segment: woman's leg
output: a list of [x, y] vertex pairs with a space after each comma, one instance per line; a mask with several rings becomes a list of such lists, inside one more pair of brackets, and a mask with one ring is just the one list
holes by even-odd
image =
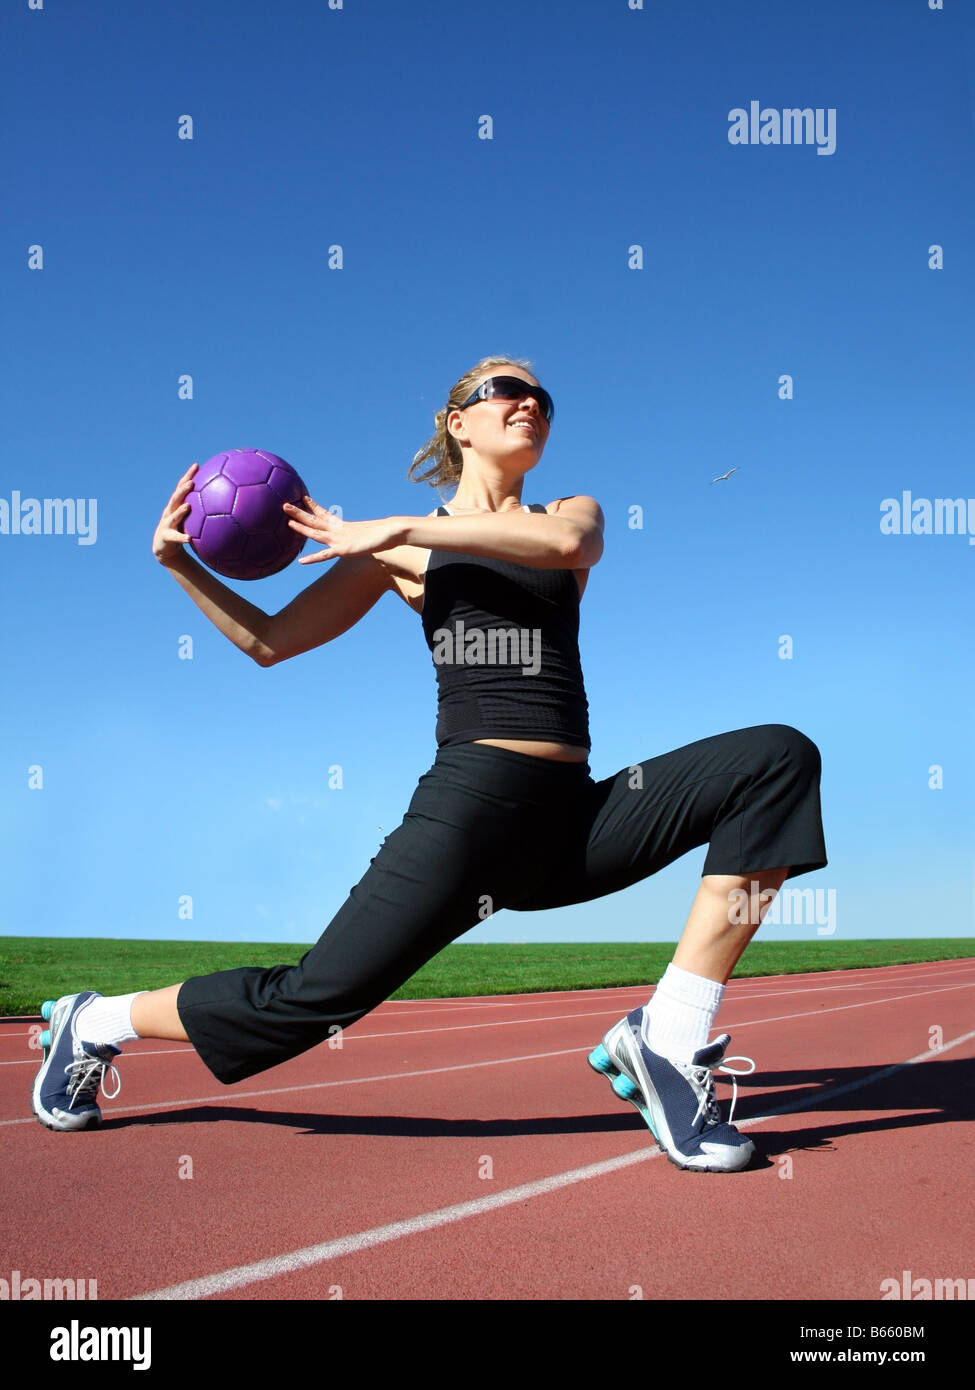
[[[684, 970], [721, 983], [726, 983], [739, 959], [755, 933], [789, 871], [787, 867], [763, 871], [749, 876], [709, 875], [703, 876], [674, 957], [674, 963]], [[742, 902], [748, 906], [742, 912]]]
[[[817, 746], [796, 729], [782, 725], [762, 725], [706, 738], [624, 769], [594, 785], [585, 827], [584, 870], [580, 886], [586, 897], [597, 897], [642, 880], [698, 846], [708, 845], [701, 878], [737, 878], [749, 891], [752, 880], [788, 866], [786, 878], [826, 866], [819, 788], [821, 760]], [[710, 885], [691, 920], [722, 918], [727, 908], [714, 902], [715, 894]], [[728, 891], [718, 886], [718, 899]]]
[[704, 875], [673, 959], [641, 1014], [640, 1027], [641, 1040], [656, 1054], [675, 1064], [692, 1065], [699, 1052], [706, 1047], [732, 970], [760, 923], [789, 870], [778, 869], [749, 876]]
[[[487, 746], [470, 744], [440, 751], [432, 768], [421, 777], [402, 824], [391, 833], [320, 939], [295, 966], [225, 970], [136, 996], [106, 999], [87, 991], [52, 1002], [45, 1014], [51, 1024], [33, 1094], [34, 1113], [49, 1129], [74, 1130], [96, 1127], [101, 1120], [96, 1097], [103, 1073], [113, 1065], [123, 1041], [133, 1035], [189, 1040], [217, 1079], [229, 1085], [298, 1055], [367, 1014], [449, 942], [501, 907], [539, 871], [533, 856], [533, 835], [547, 807], [562, 808], [569, 783], [584, 785], [585, 769], [573, 764], [555, 764]], [[98, 1025], [93, 1033], [85, 1019], [89, 1008]]]
[[[727, 981], [744, 950], [756, 932], [775, 895], [788, 874], [788, 867], [745, 876], [708, 874], [703, 876], [674, 957], [674, 963], [686, 971], [723, 983]], [[139, 994], [133, 1002], [131, 1012], [132, 1025], [139, 1037], [185, 1041], [189, 1040], [179, 1016], [177, 1001], [182, 984]], [[740, 906], [743, 901], [748, 904], [743, 913]]]
[[819, 795], [820, 755], [814, 744], [791, 726], [765, 725], [711, 737], [625, 769], [590, 786], [589, 795], [564, 850], [565, 876], [555, 890], [516, 906], [531, 909], [592, 900], [641, 881], [696, 847], [708, 844], [701, 883], [674, 957], [647, 1008], [637, 1008], [608, 1033], [589, 1061], [612, 1080], [618, 1095], [635, 1103], [671, 1160], [682, 1167], [736, 1171], [747, 1164], [754, 1147], [729, 1125], [722, 1125], [714, 1100], [711, 1068], [720, 1064], [728, 1039], [706, 1044], [728, 978], [784, 879], [826, 864]]
[[[363, 876], [318, 940], [295, 966], [237, 969], [189, 979], [177, 990], [178, 1021], [208, 1067], [219, 1080], [230, 1085], [300, 1054], [367, 1015], [449, 943], [484, 919], [486, 902], [497, 909], [521, 873], [520, 858], [528, 855], [529, 820], [507, 768], [490, 757], [499, 751], [469, 744], [440, 751], [432, 768], [420, 780], [401, 825], [388, 835]], [[160, 1000], [161, 1022], [172, 1024], [172, 998]]]
[[132, 1027], [139, 1037], [180, 1041], [190, 1041], [179, 1017], [177, 1002], [182, 983], [152, 991], [141, 993], [132, 1001], [131, 1018]]
[[[59, 1001], [54, 1026], [58, 1048], [70, 1058], [73, 1037], [85, 1053], [109, 1064], [124, 1041], [134, 1036], [190, 1041], [217, 1078], [229, 1084], [288, 1060], [363, 1017], [451, 941], [504, 905], [548, 870], [534, 852], [539, 824], [564, 811], [571, 789], [586, 785], [586, 769], [576, 764], [555, 763], [483, 745], [468, 744], [440, 751], [432, 768], [421, 778], [401, 826], [393, 831], [322, 936], [297, 965], [223, 971], [131, 997], [104, 999], [89, 992]], [[68, 1101], [51, 1091], [60, 1084], [46, 1054], [39, 1082], [51, 1099], [37, 1098], [47, 1120]], [[99, 1120], [93, 1090], [85, 1114], [92, 1124]], [[94, 1030], [85, 1020], [98, 1019]]]

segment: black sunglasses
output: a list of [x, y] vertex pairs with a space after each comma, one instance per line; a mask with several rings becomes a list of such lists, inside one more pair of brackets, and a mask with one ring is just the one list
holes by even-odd
[[497, 376], [486, 379], [463, 404], [453, 408], [462, 410], [479, 401], [493, 399], [520, 400], [527, 396], [534, 398], [546, 419], [551, 425], [554, 415], [554, 403], [549, 393], [539, 386], [535, 386], [523, 379], [504, 376]]

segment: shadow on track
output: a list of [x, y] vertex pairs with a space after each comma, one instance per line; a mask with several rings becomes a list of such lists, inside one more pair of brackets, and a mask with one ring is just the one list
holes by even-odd
[[[740, 1078], [736, 1122], [766, 1115], [783, 1108], [802, 1116], [823, 1109], [831, 1115], [827, 1123], [786, 1131], [757, 1127], [751, 1135], [761, 1156], [799, 1150], [829, 1150], [841, 1136], [911, 1129], [923, 1125], [969, 1122], [975, 1117], [975, 1059], [947, 1058], [900, 1066], [892, 1074], [870, 1081], [870, 1075], [884, 1070], [884, 1065], [753, 1074]], [[225, 1104], [190, 1106], [152, 1114], [103, 1119], [102, 1130], [139, 1126], [228, 1122], [283, 1126], [305, 1136], [362, 1135], [407, 1138], [476, 1138], [641, 1132], [653, 1143], [645, 1124], [632, 1107], [621, 1102], [619, 1113], [594, 1113], [548, 1117], [443, 1119], [425, 1116], [324, 1114], [315, 1112], [262, 1110], [229, 1102]], [[725, 1118], [729, 1104], [720, 1075], [718, 1093]], [[765, 1087], [761, 1095], [748, 1095], [748, 1088]], [[833, 1092], [863, 1082], [837, 1096]], [[839, 1117], [849, 1111], [849, 1121]]]

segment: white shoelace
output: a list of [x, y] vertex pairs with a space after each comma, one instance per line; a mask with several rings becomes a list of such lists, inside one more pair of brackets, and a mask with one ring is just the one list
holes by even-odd
[[[713, 1072], [717, 1070], [727, 1073], [732, 1077], [733, 1097], [727, 1124], [732, 1124], [737, 1100], [737, 1076], [751, 1074], [757, 1069], [754, 1060], [744, 1056], [735, 1056], [724, 1059], [714, 1067], [686, 1065], [685, 1073], [702, 1092], [694, 1124], [703, 1114], [708, 1125], [721, 1123], [720, 1111], [715, 1092]], [[727, 1062], [738, 1061], [749, 1064], [747, 1069], [741, 1070], [728, 1066]]]
[[[86, 1054], [63, 1069], [68, 1079], [66, 1089], [72, 1097], [70, 1108], [74, 1108], [76, 1100], [94, 1100], [101, 1085], [105, 1099], [113, 1099], [119, 1094], [121, 1086], [120, 1076], [115, 1066], [90, 1055]], [[106, 1070], [115, 1076], [116, 1086], [114, 1091], [108, 1092], [104, 1084]]]

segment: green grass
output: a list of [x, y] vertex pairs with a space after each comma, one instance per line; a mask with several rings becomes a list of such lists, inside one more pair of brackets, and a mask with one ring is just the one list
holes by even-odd
[[[97, 939], [0, 937], [0, 1016], [37, 1015], [42, 1001], [88, 987], [108, 995], [162, 987], [198, 975], [241, 966], [296, 963], [310, 945], [298, 945]], [[391, 997], [399, 999], [553, 991], [656, 983], [674, 953], [674, 943], [574, 943], [488, 944], [451, 944]], [[735, 972], [736, 977], [850, 969], [975, 956], [975, 938], [949, 939], [775, 942], [753, 941]]]

